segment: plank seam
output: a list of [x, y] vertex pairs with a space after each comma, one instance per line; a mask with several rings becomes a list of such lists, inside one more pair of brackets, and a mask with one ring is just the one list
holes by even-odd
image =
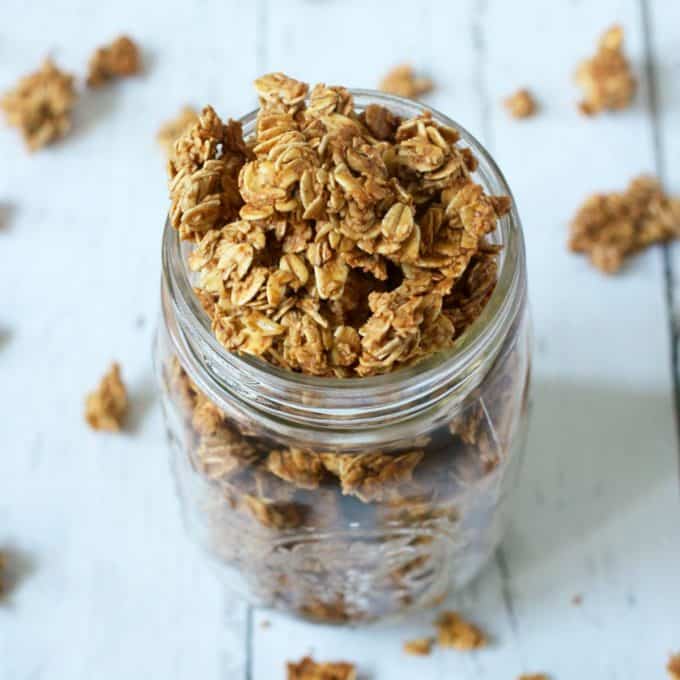
[[[667, 179], [666, 160], [661, 137], [661, 126], [659, 118], [659, 98], [657, 78], [656, 59], [652, 29], [651, 11], [648, 0], [640, 0], [640, 11], [643, 34], [644, 64], [644, 73], [647, 83], [647, 103], [650, 113], [653, 151], [655, 170], [664, 185]], [[680, 435], [680, 359], [679, 352], [680, 338], [678, 332], [680, 325], [675, 313], [674, 272], [669, 245], [665, 243], [662, 247], [662, 257], [666, 304], [671, 345], [671, 360], [676, 443], [676, 451], [678, 459], [678, 483], [680, 487], [680, 443], [677, 439]]]

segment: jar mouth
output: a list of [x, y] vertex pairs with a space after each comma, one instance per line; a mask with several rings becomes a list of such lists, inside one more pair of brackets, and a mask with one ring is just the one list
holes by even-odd
[[[350, 89], [359, 112], [370, 104], [381, 104], [403, 118], [409, 118], [429, 112], [435, 121], [455, 129], [477, 158], [479, 165], [473, 176], [490, 194], [508, 195], [512, 199], [510, 212], [501, 218], [490, 240], [503, 246], [499, 256], [498, 280], [492, 293], [480, 315], [450, 347], [415, 364], [378, 376], [338, 378], [307, 375], [278, 367], [259, 358], [230, 352], [219, 343], [212, 332], [210, 321], [194, 292], [186, 259], [188, 245], [181, 242], [178, 233], [166, 219], [162, 243], [162, 263], [170, 299], [179, 320], [178, 327], [190, 345], [202, 355], [203, 363], [209, 364], [223, 389], [226, 385], [218, 378], [226, 372], [239, 384], [259, 385], [266, 393], [266, 397], [256, 405], [274, 413], [285, 404], [276, 397], [286, 394], [285, 407], [290, 412], [290, 394], [300, 394], [298, 407], [317, 413], [327, 410], [337, 419], [339, 409], [345, 411], [351, 420], [355, 411], [393, 396], [397, 390], [401, 400], [421, 401], [422, 397], [446, 383], [463, 380], [482, 360], [483, 350], [491, 345], [499, 345], [510, 327], [518, 309], [517, 298], [524, 295], [522, 273], [525, 255], [520, 219], [512, 193], [499, 167], [478, 140], [462, 126], [438, 111], [414, 101], [368, 89]], [[255, 109], [239, 119], [246, 137], [253, 131], [259, 109]]]

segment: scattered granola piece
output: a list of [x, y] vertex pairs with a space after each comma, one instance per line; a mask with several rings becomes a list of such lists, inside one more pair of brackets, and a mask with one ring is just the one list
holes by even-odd
[[572, 598], [571, 603], [575, 606], [580, 606], [583, 602], [583, 596], [580, 594], [575, 594]]
[[629, 63], [622, 49], [624, 33], [622, 27], [615, 25], [610, 28], [601, 36], [596, 54], [591, 58], [584, 61], [578, 66], [575, 77], [577, 83], [583, 90], [584, 98], [579, 105], [580, 111], [586, 115], [595, 115], [604, 110], [620, 110], [629, 106], [636, 92], [637, 84]]
[[5, 598], [8, 592], [9, 588], [7, 573], [8, 564], [9, 558], [6, 552], [0, 550], [0, 602]]
[[404, 64], [395, 67], [388, 72], [380, 82], [379, 89], [385, 92], [408, 98], [415, 98], [432, 90], [433, 84], [432, 79], [416, 76], [413, 68], [408, 64]]
[[426, 656], [430, 654], [434, 643], [434, 638], [419, 638], [407, 641], [403, 644], [403, 649], [406, 654], [418, 656]]
[[311, 657], [305, 657], [299, 663], [287, 662], [287, 680], [356, 680], [355, 665], [345, 662], [316, 663]]
[[[254, 82], [261, 102], [254, 137], [246, 143], [238, 122], [223, 123], [212, 108], [206, 107], [193, 127], [176, 142], [169, 164], [171, 202], [170, 221], [182, 238], [196, 243], [188, 264], [197, 275], [196, 290], [219, 342], [229, 351], [260, 356], [282, 368], [313, 375], [339, 377], [378, 375], [416, 362], [449, 346], [478, 317], [495, 285], [498, 248], [485, 240], [510, 208], [510, 198], [490, 196], [470, 177], [477, 164], [469, 149], [460, 148], [458, 131], [435, 122], [429, 113], [405, 122], [377, 105], [357, 114], [350, 93], [343, 87], [309, 86], [279, 73], [271, 73]], [[308, 486], [319, 482], [320, 468], [300, 470], [310, 462], [302, 452], [280, 452], [267, 463], [272, 474]]]
[[680, 199], [667, 197], [657, 179], [641, 175], [632, 181], [624, 193], [596, 194], [588, 198], [580, 208], [571, 223], [568, 245], [571, 251], [587, 253], [592, 264], [604, 273], [613, 274], [620, 269], [626, 257], [640, 251], [653, 244], [669, 241], [680, 236]]
[[66, 135], [71, 126], [71, 112], [77, 97], [74, 87], [74, 77], [60, 70], [50, 59], [46, 59], [40, 69], [20, 79], [14, 89], [6, 93], [0, 100], [0, 107], [5, 113], [9, 125], [20, 128], [24, 140], [29, 150], [34, 151], [45, 146]]
[[128, 406], [127, 392], [121, 380], [119, 364], [113, 363], [109, 371], [102, 379], [97, 389], [89, 394], [86, 399], [85, 412], [85, 417], [90, 426], [95, 430], [120, 431]]
[[438, 644], [443, 647], [455, 648], [460, 651], [468, 651], [486, 646], [488, 641], [486, 635], [478, 627], [471, 623], [464, 620], [457, 612], [446, 611], [441, 613], [435, 622], [438, 633]]
[[550, 680], [549, 676], [545, 674], [540, 673], [538, 674], [523, 674], [519, 676], [518, 680]]
[[98, 48], [90, 58], [87, 80], [87, 86], [95, 88], [100, 87], [111, 79], [133, 75], [141, 72], [141, 57], [139, 49], [135, 42], [127, 36], [123, 35], [117, 38], [109, 45]]
[[504, 105], [510, 116], [517, 119], [522, 119], [530, 117], [536, 113], [537, 107], [536, 101], [530, 91], [526, 89], [520, 89], [508, 97], [504, 101]]
[[162, 125], [157, 134], [157, 141], [169, 157], [173, 150], [175, 141], [190, 129], [198, 120], [198, 113], [191, 106], [185, 106], [177, 116]]
[[680, 680], [680, 654], [676, 654], [671, 656], [667, 665], [667, 669], [669, 676], [672, 680]]
[[271, 623], [269, 620], [265, 619], [263, 619], [260, 623], [260, 628], [263, 629], [268, 629], [271, 627]]

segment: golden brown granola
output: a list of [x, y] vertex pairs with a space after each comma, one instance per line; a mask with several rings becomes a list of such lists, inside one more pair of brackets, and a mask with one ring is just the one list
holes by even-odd
[[488, 196], [470, 177], [477, 164], [469, 150], [458, 147], [459, 133], [434, 121], [428, 113], [405, 122], [375, 104], [359, 115], [347, 89], [319, 84], [313, 88], [276, 72], [259, 78], [255, 84], [260, 100], [255, 137], [245, 143], [239, 123], [223, 123], [212, 108], [205, 108], [196, 124], [177, 141], [169, 164], [171, 203], [170, 220], [182, 238], [196, 242], [188, 264], [198, 277], [197, 288], [217, 339], [230, 351], [257, 355], [283, 368], [315, 375], [341, 377], [376, 375], [413, 363], [450, 346], [481, 311], [495, 283], [497, 248], [485, 240], [510, 207], [509, 198]]
[[66, 135], [71, 126], [71, 112], [77, 97], [74, 86], [74, 78], [57, 67], [51, 59], [46, 59], [40, 69], [20, 79], [14, 89], [6, 93], [0, 100], [0, 107], [5, 113], [8, 124], [19, 128], [29, 150], [33, 151], [41, 148]]
[[379, 89], [385, 92], [408, 98], [416, 98], [423, 94], [430, 92], [433, 88], [433, 83], [431, 79], [423, 77], [416, 76], [415, 72], [411, 65], [407, 64], [403, 64], [397, 66], [390, 70], [380, 82]]
[[195, 124], [198, 120], [198, 113], [191, 106], [185, 106], [176, 117], [167, 121], [162, 125], [157, 134], [157, 140], [159, 144], [163, 149], [169, 158], [173, 150], [175, 142]]
[[109, 370], [102, 379], [96, 390], [87, 395], [85, 406], [85, 419], [93, 429], [109, 431], [120, 431], [128, 408], [128, 401], [126, 389], [121, 379], [119, 363], [113, 363]]
[[434, 638], [419, 638], [404, 642], [403, 649], [406, 654], [418, 656], [426, 656], [430, 654], [434, 643]]
[[680, 654], [676, 654], [671, 656], [669, 660], [666, 668], [668, 673], [671, 680], [680, 680]]
[[609, 274], [617, 272], [621, 267], [626, 257], [642, 250], [655, 243], [662, 243], [680, 236], [680, 199], [667, 197], [657, 179], [646, 176], [640, 176], [632, 181], [624, 193], [596, 194], [588, 198], [580, 208], [571, 223], [568, 243], [570, 250], [588, 254], [591, 263], [603, 272]]
[[519, 676], [518, 680], [550, 680], [549, 676], [540, 672], [539, 674], [523, 674]]
[[440, 614], [435, 623], [438, 632], [437, 641], [440, 646], [454, 648], [460, 651], [466, 651], [475, 649], [486, 646], [488, 641], [486, 635], [475, 625], [462, 618], [458, 613], [450, 611], [445, 611]]
[[91, 56], [88, 67], [87, 86], [95, 88], [100, 87], [112, 79], [120, 77], [125, 77], [139, 73], [142, 67], [140, 51], [135, 42], [127, 36], [121, 35], [110, 44], [99, 48]]
[[9, 590], [9, 586], [7, 573], [9, 558], [6, 552], [0, 550], [0, 602], [5, 598]]
[[517, 119], [523, 119], [533, 116], [537, 110], [537, 106], [536, 101], [530, 91], [526, 89], [519, 89], [511, 95], [506, 98], [503, 103], [510, 116]]
[[582, 88], [584, 98], [579, 104], [580, 111], [586, 115], [595, 115], [604, 110], [620, 110], [628, 107], [633, 99], [637, 88], [637, 82], [633, 74], [629, 63], [623, 51], [623, 30], [621, 26], [615, 25], [604, 32], [599, 41], [597, 52], [593, 57], [580, 63], [575, 76], [577, 84]]
[[287, 662], [287, 680], [356, 680], [356, 670], [353, 664], [346, 662], [339, 662], [317, 663], [310, 657], [305, 657], [297, 663], [291, 662]]
[[389, 494], [390, 490], [395, 490], [400, 484], [411, 481], [413, 470], [423, 458], [423, 451], [417, 450], [409, 452], [396, 454], [389, 454], [378, 452], [355, 454], [344, 453], [340, 454], [328, 453], [321, 453], [320, 457], [326, 469], [340, 479], [343, 494], [356, 496], [363, 501], [367, 502], [384, 500]]

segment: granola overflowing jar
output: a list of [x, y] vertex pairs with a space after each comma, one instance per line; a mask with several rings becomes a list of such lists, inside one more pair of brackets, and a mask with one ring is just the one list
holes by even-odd
[[[271, 606], [311, 620], [340, 623], [381, 619], [438, 604], [452, 590], [467, 584], [493, 552], [502, 536], [524, 444], [530, 355], [524, 247], [520, 221], [514, 207], [500, 219], [489, 241], [502, 246], [498, 258], [497, 282], [480, 315], [449, 348], [413, 365], [380, 376], [337, 378], [317, 377], [282, 369], [260, 359], [227, 351], [211, 333], [211, 324], [193, 287], [195, 280], [185, 261], [193, 246], [183, 241], [168, 223], [163, 238], [162, 317], [156, 338], [155, 359], [180, 499], [189, 532], [214, 559], [229, 586], [260, 606]], [[474, 178], [488, 193], [509, 195], [509, 188], [492, 158], [469, 133], [442, 115], [432, 111], [433, 121], [456, 129], [478, 160]], [[357, 112], [375, 103], [406, 119], [426, 111], [419, 103], [379, 93], [352, 91]], [[257, 111], [241, 119], [245, 136], [253, 134]]]

